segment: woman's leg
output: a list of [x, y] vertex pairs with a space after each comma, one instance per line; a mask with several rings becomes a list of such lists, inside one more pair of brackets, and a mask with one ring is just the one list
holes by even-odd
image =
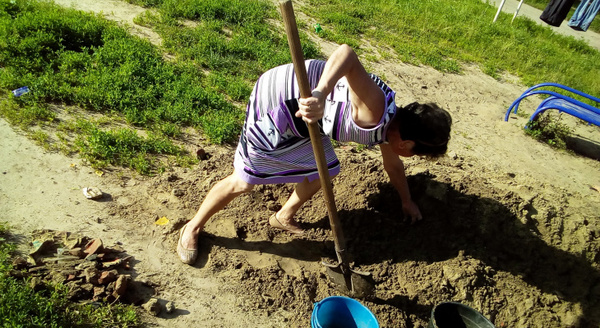
[[279, 211], [275, 214], [278, 221], [282, 224], [297, 227], [297, 223], [295, 222], [294, 217], [299, 208], [317, 192], [321, 187], [319, 178], [311, 182], [309, 182], [306, 178], [300, 183], [296, 184], [294, 192]]
[[235, 172], [230, 175], [213, 186], [206, 196], [195, 216], [187, 224], [187, 226], [181, 238], [181, 245], [188, 249], [196, 249], [198, 235], [203, 229], [207, 221], [216, 213], [222, 209], [234, 199], [241, 194], [251, 191], [254, 185], [248, 183], [239, 178]]

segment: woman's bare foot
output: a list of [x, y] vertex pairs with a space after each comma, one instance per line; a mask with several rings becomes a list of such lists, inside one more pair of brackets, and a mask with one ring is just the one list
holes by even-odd
[[294, 234], [302, 234], [305, 232], [304, 231], [293, 219], [289, 221], [285, 221], [278, 219], [276, 213], [274, 213], [269, 219], [269, 223], [272, 227], [284, 230]]

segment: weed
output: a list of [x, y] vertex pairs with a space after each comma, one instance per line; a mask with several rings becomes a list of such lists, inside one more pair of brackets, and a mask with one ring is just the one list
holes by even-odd
[[[31, 2], [28, 6], [15, 6], [17, 13], [11, 20], [0, 15], [0, 36], [6, 40], [4, 46], [0, 47], [0, 61], [7, 66], [0, 76], [0, 85], [10, 89], [25, 85], [29, 86], [33, 92], [14, 100], [19, 106], [19, 124], [26, 126], [37, 120], [51, 121], [53, 118], [45, 103], [49, 101], [56, 101], [76, 105], [99, 112], [122, 114], [130, 124], [149, 128], [159, 121], [195, 126], [199, 125], [203, 114], [209, 112], [230, 111], [233, 106], [215, 89], [208, 89], [203, 81], [204, 77], [192, 64], [173, 64], [164, 62], [160, 53], [148, 42], [131, 36], [114, 24], [95, 16], [45, 3]], [[230, 86], [236, 100], [248, 95], [250, 88], [239, 82], [231, 81]], [[225, 134], [231, 135], [237, 133], [239, 126], [228, 125], [233, 130]], [[220, 139], [216, 135], [213, 140]]]
[[566, 149], [566, 141], [568, 137], [572, 132], [568, 126], [559, 121], [559, 117], [555, 117], [550, 113], [545, 113], [540, 115], [533, 121], [528, 123], [526, 127], [525, 132], [536, 139], [544, 142], [558, 149]]
[[138, 25], [146, 27], [151, 27], [154, 25], [153, 22], [157, 21], [161, 18], [149, 10], [147, 10], [138, 15], [138, 16], [134, 17], [133, 22]]
[[176, 124], [168, 122], [165, 122], [165, 123], [157, 125], [157, 129], [161, 135], [171, 138], [179, 138], [182, 134], [181, 127]]
[[140, 137], [134, 130], [128, 129], [117, 129], [105, 131], [99, 129], [92, 125], [82, 123], [81, 127], [83, 131], [88, 131], [83, 137], [79, 137], [76, 141], [80, 155], [86, 160], [95, 168], [102, 168], [112, 165], [119, 165], [133, 169], [141, 174], [150, 174], [159, 169], [160, 166], [157, 159], [153, 159], [149, 154], [155, 154], [184, 156], [186, 152], [182, 149], [176, 146], [169, 140], [152, 135], [147, 138]]
[[516, 115], [519, 117], [524, 118], [528, 118], [530, 115], [530, 113], [528, 113], [522, 110], [518, 110], [520, 111], [517, 111]]
[[364, 151], [364, 150], [368, 149], [368, 146], [366, 145], [361, 144], [353, 143], [353, 148], [354, 152], [355, 152], [359, 153]]
[[486, 74], [494, 78], [495, 79], [499, 79], [500, 77], [500, 71], [496, 65], [495, 63], [490, 62], [486, 62], [484, 63], [483, 72]]
[[47, 150], [50, 150], [51, 146], [49, 142], [50, 138], [48, 134], [45, 132], [41, 130], [37, 130], [31, 133], [31, 138], [39, 145], [43, 148]]

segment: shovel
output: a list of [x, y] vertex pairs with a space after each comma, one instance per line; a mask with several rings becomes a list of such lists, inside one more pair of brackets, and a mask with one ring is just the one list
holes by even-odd
[[[346, 244], [338, 217], [331, 183], [319, 130], [317, 123], [307, 124], [324, 196], [327, 207], [338, 263], [334, 264], [322, 263], [326, 268], [328, 276], [344, 292], [356, 297], [363, 298], [373, 293], [374, 283], [371, 274], [350, 269], [348, 258], [346, 254]], [[284, 21], [291, 55], [299, 87], [301, 98], [307, 98], [312, 96], [307, 74], [291, 0], [280, 1], [280, 7]]]

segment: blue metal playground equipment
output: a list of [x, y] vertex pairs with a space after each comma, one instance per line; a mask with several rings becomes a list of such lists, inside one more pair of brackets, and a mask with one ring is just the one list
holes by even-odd
[[[549, 109], [555, 109], [586, 121], [600, 127], [600, 108], [593, 106], [573, 98], [576, 95], [585, 98], [596, 103], [596, 106], [600, 105], [600, 99], [572, 88], [556, 83], [541, 83], [528, 89], [511, 104], [506, 113], [504, 120], [507, 122], [511, 111], [515, 114], [521, 101], [525, 98], [532, 95], [541, 94], [550, 96], [543, 100], [531, 116], [528, 123], [534, 121], [538, 115]], [[549, 87], [560, 88], [561, 93], [555, 91], [543, 89]]]

